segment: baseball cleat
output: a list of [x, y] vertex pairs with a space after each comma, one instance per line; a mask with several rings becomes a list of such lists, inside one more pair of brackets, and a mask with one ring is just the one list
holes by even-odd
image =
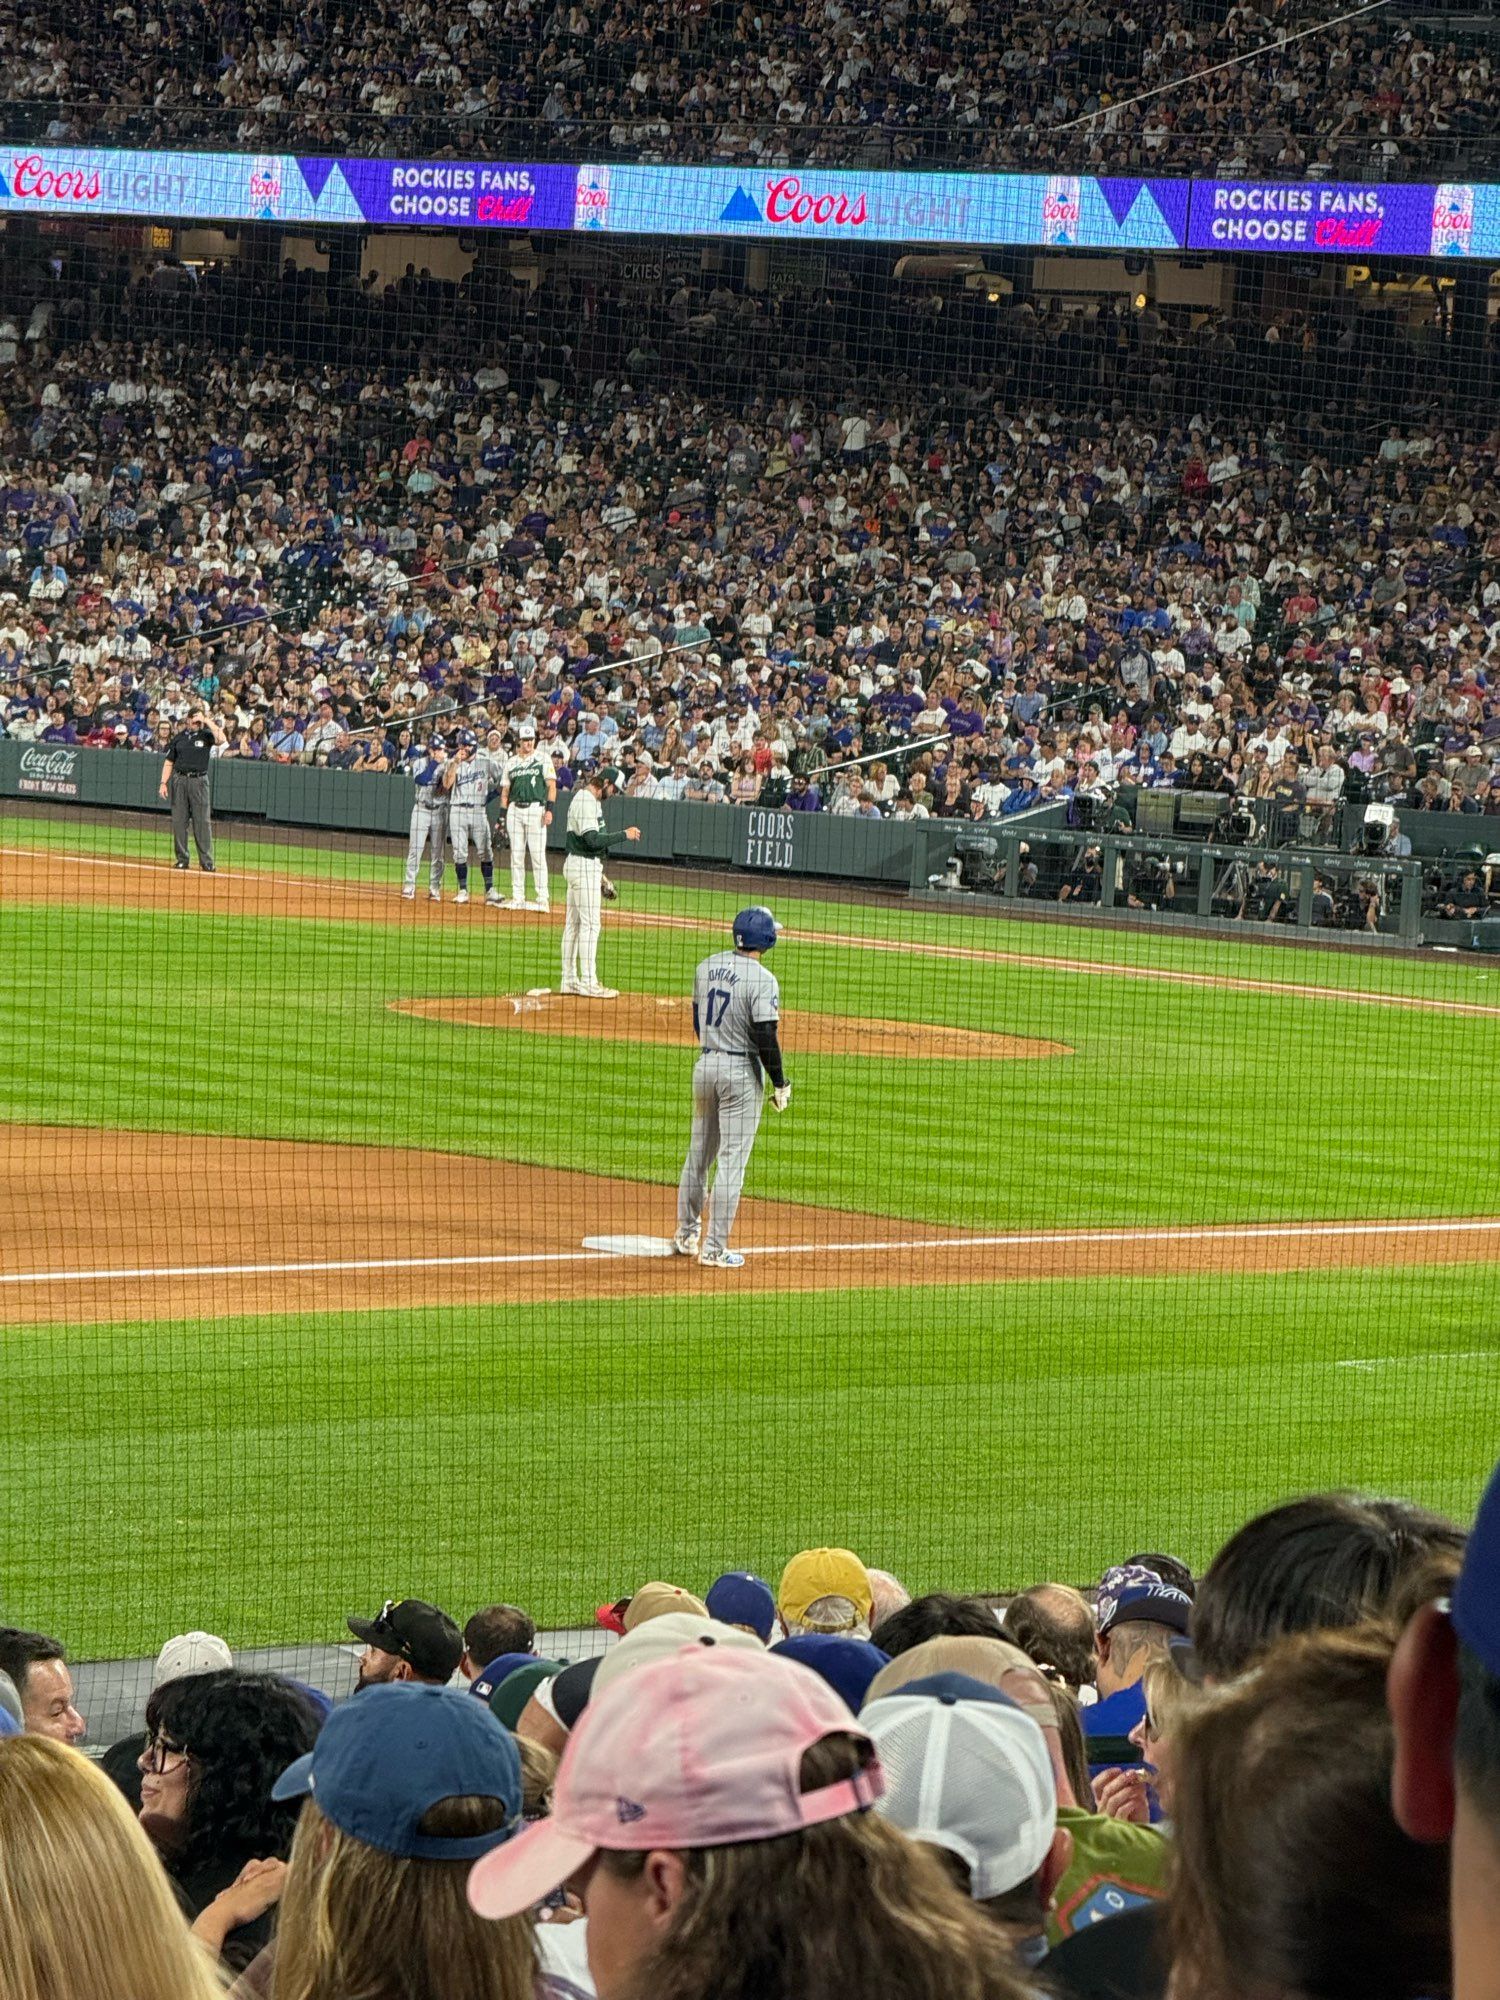
[[715, 1252], [711, 1251], [700, 1256], [700, 1264], [706, 1268], [729, 1269], [737, 1269], [743, 1267], [745, 1260], [744, 1255], [728, 1250]]
[[413, 900], [415, 896], [415, 891], [414, 887], [404, 887], [401, 892], [403, 900]]
[[690, 1257], [698, 1256], [700, 1252], [701, 1230], [696, 1227], [687, 1235], [679, 1231], [672, 1238], [673, 1249], [678, 1255]]
[[508, 897], [503, 899], [501, 907], [510, 910], [525, 909], [524, 902], [513, 897]]
[[181, 871], [188, 871], [190, 864], [186, 861], [174, 861], [173, 866], [174, 870]]
[[456, 904], [467, 904], [469, 901], [469, 892], [465, 889], [459, 889], [455, 896], [454, 900]]
[[442, 899], [441, 891], [436, 889], [431, 889], [429, 892], [429, 900], [435, 902], [440, 903]]
[[603, 1000], [611, 1000], [618, 997], [618, 990], [596, 984], [579, 988], [580, 993], [585, 997]]
[[580, 996], [585, 993], [585, 989], [576, 981], [564, 981], [558, 990], [563, 994], [568, 995]]
[[503, 900], [497, 891], [491, 890], [486, 893], [484, 900], [487, 906], [494, 907], [503, 907]]
[[212, 873], [216, 872], [216, 865], [212, 862], [204, 862], [200, 864], [202, 872], [208, 873]]
[[522, 907], [535, 913], [550, 914], [550, 903], [526, 903]]

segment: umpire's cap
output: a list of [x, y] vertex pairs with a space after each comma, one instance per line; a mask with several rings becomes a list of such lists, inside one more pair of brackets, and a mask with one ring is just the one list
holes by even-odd
[[733, 938], [735, 946], [742, 951], [761, 952], [768, 951], [776, 944], [780, 927], [769, 908], [762, 906], [752, 906], [738, 912], [733, 924]]

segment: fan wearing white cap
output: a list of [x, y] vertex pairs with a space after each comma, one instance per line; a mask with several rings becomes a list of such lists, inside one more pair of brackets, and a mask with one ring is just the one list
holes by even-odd
[[939, 1849], [959, 1885], [1006, 1933], [1021, 1963], [1036, 1964], [1046, 1952], [1045, 1924], [1054, 1889], [1065, 1871], [1071, 1850], [1071, 1835], [1058, 1827], [1056, 1785], [1046, 1740], [1035, 1719], [997, 1690], [964, 1674], [946, 1672], [919, 1679], [866, 1705], [859, 1718], [875, 1743], [885, 1777], [885, 1791], [876, 1808], [913, 1838]]
[[[544, 914], [550, 910], [550, 886], [546, 849], [546, 828], [550, 826], [557, 793], [556, 777], [550, 752], [538, 746], [535, 722], [526, 719], [517, 726], [518, 748], [507, 767], [500, 787], [511, 855], [511, 895], [505, 907], [514, 908], [530, 907]], [[525, 893], [528, 855], [536, 889], [535, 903], [527, 905]]]

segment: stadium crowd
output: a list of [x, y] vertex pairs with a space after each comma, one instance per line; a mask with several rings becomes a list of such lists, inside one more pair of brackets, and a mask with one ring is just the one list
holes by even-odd
[[347, 1623], [362, 1646], [356, 1691], [338, 1706], [312, 1685], [237, 1667], [223, 1640], [192, 1631], [163, 1646], [138, 1729], [89, 1761], [63, 1646], [25, 1628], [0, 1627], [0, 1962], [15, 2000], [128, 1993], [143, 2000], [269, 1995], [271, 2000], [563, 2000], [596, 1992], [602, 2000], [839, 2000], [850, 1991], [902, 2000], [1027, 2000], [1033, 1995], [1191, 1996], [1191, 2000], [1493, 2000], [1500, 1939], [1500, 1471], [1470, 1533], [1409, 1503], [1328, 1492], [1276, 1506], [1233, 1533], [1200, 1579], [1175, 1557], [1142, 1551], [1107, 1571], [1091, 1593], [1047, 1581], [1010, 1596], [918, 1595], [845, 1548], [802, 1550], [773, 1587], [745, 1570], [721, 1574], [703, 1594], [654, 1580], [598, 1610], [612, 1640], [574, 1661], [538, 1654], [536, 1623], [515, 1605], [493, 1604], [459, 1625], [435, 1604], [401, 1597]]
[[449, 294], [420, 276], [310, 304], [297, 274], [256, 295], [210, 274], [190, 297], [155, 281], [65, 295], [31, 335], [0, 319], [0, 730], [21, 742], [159, 751], [192, 707], [211, 705], [227, 733], [222, 755], [388, 773], [420, 748], [400, 718], [444, 701], [482, 737], [532, 719], [565, 787], [593, 763], [620, 766], [630, 795], [874, 816], [995, 817], [1111, 785], [1219, 791], [1317, 826], [1348, 798], [1480, 816], [1500, 813], [1500, 490], [1490, 390], [1500, 366], [1496, 337], [1462, 386], [1382, 315], [1261, 322], [1105, 306], [1080, 314], [961, 300], [943, 317], [897, 295], [863, 314], [836, 291], [774, 298], [668, 280], [651, 315], [601, 288], [527, 302]]
[[1326, 27], [1328, 10], [1257, 0], [1178, 0], [1157, 10], [1125, 0], [1080, 0], [1059, 10], [1019, 0], [992, 7], [959, 0], [926, 9], [894, 0], [692, 0], [675, 7], [598, 0], [380, 0], [369, 6], [331, 0], [291, 10], [275, 0], [238, 0], [226, 7], [130, 0], [87, 14], [8, 0], [0, 14], [9, 135], [55, 143], [345, 153], [892, 167], [931, 165], [1122, 172], [1194, 170], [1232, 176], [1395, 178], [1465, 166], [1470, 179], [1494, 164], [1497, 123], [1493, 37], [1473, 29], [1433, 33], [1426, 23], [1380, 12]]

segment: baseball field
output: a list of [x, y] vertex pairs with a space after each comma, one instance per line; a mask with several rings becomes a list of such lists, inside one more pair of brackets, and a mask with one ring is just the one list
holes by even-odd
[[[564, 1624], [658, 1572], [698, 1587], [729, 1565], [769, 1570], [808, 1542], [844, 1541], [918, 1586], [1002, 1588], [1049, 1574], [1079, 1581], [1144, 1545], [1200, 1559], [1254, 1506], [1312, 1484], [1367, 1484], [1467, 1513], [1500, 1434], [1500, 1185], [1493, 1126], [1500, 1095], [1500, 968], [1478, 957], [1401, 958], [1022, 922], [950, 908], [828, 901], [799, 883], [622, 879], [599, 959], [617, 1002], [535, 993], [557, 984], [560, 914], [541, 916], [400, 900], [394, 848], [330, 849], [220, 834], [220, 873], [174, 874], [159, 830], [22, 809], [0, 817], [0, 1511], [4, 1614], [62, 1634], [78, 1654], [132, 1655], [191, 1625], [246, 1643], [338, 1638], [346, 1612], [408, 1593], [464, 1610], [502, 1596]], [[791, 1110], [762, 1122], [728, 1273], [661, 1255], [689, 1124], [691, 973], [742, 904], [767, 899], [788, 930], [768, 962], [781, 982]]]

